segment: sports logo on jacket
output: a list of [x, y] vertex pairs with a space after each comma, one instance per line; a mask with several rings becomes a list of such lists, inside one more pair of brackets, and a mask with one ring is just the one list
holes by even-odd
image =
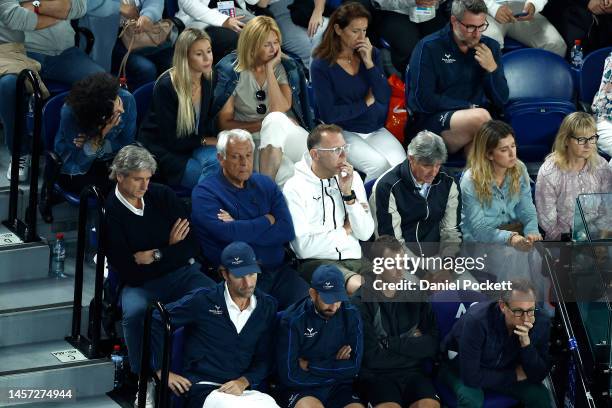
[[318, 332], [319, 331], [314, 331], [314, 328], [306, 328], [306, 332], [304, 332], [304, 336], [308, 338], [313, 338]]
[[313, 196], [313, 200], [317, 201], [321, 199], [321, 196]]
[[457, 61], [455, 60], [457, 59], [451, 58], [451, 54], [447, 54], [445, 53], [443, 58], [442, 59], [443, 62], [447, 64], [451, 64]]
[[220, 306], [216, 305], [214, 305], [214, 307], [215, 308], [207, 310], [212, 314], [215, 315], [222, 315], [223, 313], [223, 311]]

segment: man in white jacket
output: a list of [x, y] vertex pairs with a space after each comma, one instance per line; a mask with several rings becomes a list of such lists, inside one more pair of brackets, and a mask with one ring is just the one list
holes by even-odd
[[498, 41], [502, 50], [504, 46], [504, 37], [508, 36], [530, 47], [546, 49], [565, 58], [566, 45], [558, 30], [540, 13], [549, 0], [530, 0], [526, 1], [520, 0], [509, 1], [485, 0], [489, 15], [493, 18], [488, 18], [489, 25], [486, 35]]
[[362, 280], [359, 271], [369, 266], [363, 258], [359, 240], [366, 241], [373, 235], [374, 225], [363, 183], [359, 175], [347, 161], [349, 146], [344, 140], [341, 127], [334, 125], [318, 125], [309, 135], [307, 141], [308, 151], [302, 160], [295, 165], [295, 175], [286, 182], [283, 191], [294, 223], [295, 239], [291, 242], [291, 246], [297, 257], [302, 260], [299, 270], [303, 277], [309, 282], [314, 269], [322, 264], [335, 263], [343, 273], [347, 291], [350, 295], [361, 286]]

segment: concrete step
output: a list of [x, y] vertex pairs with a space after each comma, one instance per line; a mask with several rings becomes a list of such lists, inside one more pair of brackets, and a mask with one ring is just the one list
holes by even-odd
[[50, 250], [46, 242], [23, 243], [20, 239], [3, 225], [0, 225], [0, 284], [22, 281], [32, 280], [44, 278], [48, 275], [49, 259]]
[[122, 406], [116, 402], [111, 398], [105, 395], [102, 396], [83, 398], [76, 400], [77, 404], [74, 402], [45, 402], [23, 405], [23, 408], [77, 408], [116, 408]]
[[[0, 284], [0, 347], [19, 345], [36, 342], [62, 339], [71, 332], [72, 310], [74, 291], [74, 256], [68, 255], [65, 271], [68, 277], [62, 279], [48, 278], [26, 281]], [[84, 271], [82, 326], [85, 334], [86, 330], [89, 303], [93, 296], [93, 286], [95, 271], [92, 266], [86, 263]], [[70, 255], [73, 250], [73, 243], [68, 243], [67, 251]]]
[[[108, 358], [61, 363], [51, 352], [73, 349], [71, 345], [64, 340], [54, 341], [7, 347], [0, 349], [0, 389], [4, 393], [11, 389], [46, 389], [71, 390], [74, 397], [79, 405], [78, 401], [83, 398], [100, 396], [113, 389], [114, 369], [113, 365]], [[0, 405], [5, 406], [20, 405], [24, 402], [14, 400], [9, 402], [6, 394], [1, 396]], [[31, 400], [27, 403], [36, 402]]]

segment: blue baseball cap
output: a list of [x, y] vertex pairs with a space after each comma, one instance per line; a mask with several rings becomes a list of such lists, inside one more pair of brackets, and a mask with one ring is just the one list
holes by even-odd
[[255, 254], [252, 248], [247, 243], [239, 241], [236, 241], [226, 246], [221, 253], [221, 265], [225, 267], [233, 276], [240, 277], [253, 273], [261, 273], [261, 270], [257, 262]]
[[343, 274], [337, 266], [333, 264], [329, 264], [325, 265], [322, 265], [315, 269], [311, 281], [311, 287], [316, 290], [321, 297], [324, 303], [331, 304], [341, 301], [348, 301], [348, 298], [345, 287]]

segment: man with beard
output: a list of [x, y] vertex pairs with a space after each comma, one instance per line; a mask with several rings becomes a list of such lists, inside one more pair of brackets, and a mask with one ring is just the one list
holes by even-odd
[[353, 391], [353, 380], [359, 371], [363, 349], [363, 339], [362, 324], [359, 311], [348, 302], [342, 272], [334, 264], [320, 265], [314, 272], [309, 291], [310, 296], [288, 308], [282, 315], [278, 336], [277, 363], [281, 392], [282, 404], [289, 408], [324, 407], [337, 408], [360, 408], [364, 407]]
[[467, 154], [475, 134], [482, 124], [491, 119], [489, 112], [480, 106], [486, 98], [497, 108], [501, 108], [508, 100], [509, 91], [501, 62], [500, 45], [494, 40], [481, 34], [488, 28], [487, 15], [487, 8], [483, 0], [454, 0], [452, 5], [450, 24], [441, 30], [421, 40], [416, 47], [411, 57], [407, 79], [409, 90], [407, 97], [407, 105], [417, 116], [417, 126], [419, 130], [426, 129], [442, 136], [450, 153], [455, 153], [463, 149]]
[[[181, 375], [170, 372], [168, 385], [175, 394], [186, 396], [188, 408], [202, 407], [205, 401], [207, 408], [219, 408], [241, 406], [264, 408], [278, 407], [269, 395], [254, 391], [268, 375], [270, 367], [270, 352], [271, 336], [276, 316], [276, 300], [256, 288], [258, 275], [261, 271], [252, 248], [244, 242], [234, 242], [227, 246], [221, 253], [219, 270], [225, 280], [214, 287], [197, 289], [176, 302], [166, 305], [173, 327], [185, 327], [184, 364], [185, 372]], [[153, 356], [152, 365], [155, 370], [159, 370], [161, 359], [161, 339], [163, 335], [163, 326], [158, 312], [154, 312], [152, 323], [152, 344]]]

